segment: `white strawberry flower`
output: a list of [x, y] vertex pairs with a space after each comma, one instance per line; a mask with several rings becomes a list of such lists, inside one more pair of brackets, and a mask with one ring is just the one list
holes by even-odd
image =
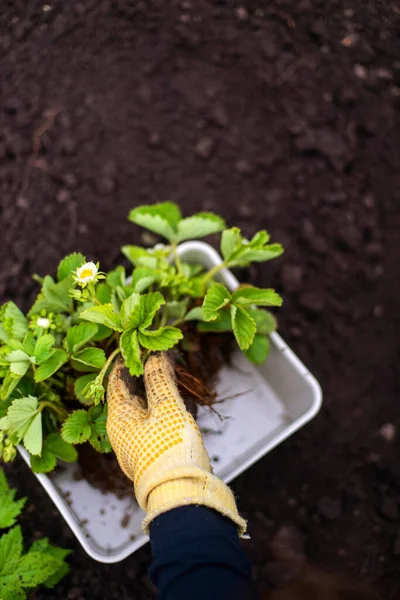
[[49, 318], [45, 317], [38, 317], [37, 320], [37, 326], [42, 327], [40, 328], [46, 329], [50, 328], [51, 322]]
[[76, 270], [76, 278], [77, 283], [82, 284], [86, 284], [91, 282], [95, 280], [98, 273], [98, 267], [95, 263], [91, 262], [87, 262], [80, 267]]

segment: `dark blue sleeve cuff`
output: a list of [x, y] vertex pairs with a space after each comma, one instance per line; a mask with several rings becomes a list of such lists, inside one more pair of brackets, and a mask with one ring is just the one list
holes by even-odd
[[150, 535], [153, 553], [153, 564], [150, 570], [150, 577], [158, 589], [158, 600], [195, 600], [199, 599], [208, 600], [215, 598], [219, 600], [251, 600], [257, 597], [251, 582], [251, 566], [241, 546], [236, 527], [232, 522], [211, 509], [201, 506], [186, 506], [169, 511], [161, 515], [153, 521], [150, 527]]

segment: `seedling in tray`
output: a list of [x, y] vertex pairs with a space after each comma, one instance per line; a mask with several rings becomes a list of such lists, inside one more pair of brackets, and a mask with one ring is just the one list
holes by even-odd
[[[214, 398], [212, 383], [198, 365], [199, 347], [205, 345], [211, 350], [215, 341], [235, 342], [251, 362], [261, 364], [269, 353], [269, 333], [276, 329], [276, 319], [267, 307], [279, 307], [283, 300], [274, 290], [242, 285], [231, 293], [218, 280], [218, 272], [225, 267], [247, 267], [253, 262], [263, 262], [278, 257], [283, 251], [279, 243], [270, 244], [267, 231], [259, 231], [248, 241], [236, 227], [227, 229], [222, 218], [212, 213], [200, 213], [184, 219], [177, 205], [166, 202], [133, 209], [128, 217], [131, 221], [164, 238], [167, 243], [148, 248], [132, 245], [123, 247], [122, 252], [134, 267], [131, 274], [121, 264], [106, 274], [80, 253], [72, 253], [59, 263], [56, 279], [49, 275], [37, 279], [43, 286], [34, 304], [26, 315], [12, 302], [6, 302], [0, 309], [0, 452], [4, 461], [11, 461], [16, 453], [15, 446], [21, 442], [29, 452], [33, 471], [43, 474], [54, 469], [58, 459], [72, 463], [79, 458], [75, 446], [87, 442], [98, 452], [109, 453], [111, 449], [106, 430], [107, 407], [106, 398], [107, 375], [115, 358], [121, 354], [130, 374], [140, 381], [145, 361], [152, 352], [174, 349], [178, 384], [187, 398], [211, 404]], [[223, 263], [207, 271], [200, 265], [183, 262], [177, 252], [177, 245], [189, 239], [196, 239], [220, 232]]]

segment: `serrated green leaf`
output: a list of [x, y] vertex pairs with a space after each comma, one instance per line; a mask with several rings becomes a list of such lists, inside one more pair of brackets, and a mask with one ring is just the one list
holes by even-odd
[[55, 468], [57, 464], [57, 460], [55, 455], [49, 450], [44, 446], [40, 456], [30, 456], [30, 462], [31, 468], [34, 473], [46, 473], [51, 472]]
[[200, 238], [223, 230], [225, 226], [225, 223], [223, 219], [213, 213], [207, 212], [202, 212], [194, 215], [194, 216], [183, 219], [177, 224], [177, 241], [180, 242], [194, 238]]
[[93, 382], [97, 378], [97, 373], [90, 373], [82, 376], [75, 380], [74, 387], [74, 392], [79, 401], [84, 405], [91, 405], [93, 402], [92, 398], [88, 400], [83, 392], [87, 385]]
[[177, 226], [181, 218], [181, 214], [179, 208], [176, 204], [169, 202], [157, 203], [159, 204], [138, 206], [129, 213], [129, 220], [136, 224], [148, 229], [153, 232], [164, 237], [170, 241], [175, 241], [177, 234]]
[[239, 306], [247, 307], [252, 305], [265, 306], [282, 306], [282, 298], [274, 289], [264, 289], [253, 287], [242, 287], [233, 292], [232, 297], [232, 303]]
[[183, 332], [178, 328], [166, 326], [168, 327], [162, 327], [156, 330], [145, 330], [143, 331], [139, 330], [138, 335], [139, 343], [144, 347], [150, 350], [157, 351], [165, 351], [175, 346], [179, 340], [183, 338]]
[[69, 443], [62, 439], [60, 433], [53, 432], [45, 437], [44, 443], [44, 447], [51, 452], [57, 457], [65, 462], [74, 462], [78, 459], [78, 454], [75, 448]]
[[26, 600], [27, 596], [21, 586], [14, 582], [6, 584], [2, 584], [0, 576], [0, 596], [1, 600]]
[[55, 348], [54, 350], [53, 346], [55, 342], [55, 338], [49, 334], [44, 334], [37, 340], [34, 348], [33, 353], [36, 359], [36, 362], [39, 364], [50, 358], [54, 354]]
[[4, 333], [1, 336], [8, 338], [3, 341], [13, 338], [18, 340], [22, 340], [29, 330], [28, 327], [28, 322], [25, 316], [15, 303], [11, 301], [9, 301], [2, 306], [0, 310], [0, 319]]
[[233, 253], [240, 245], [242, 241], [242, 237], [240, 231], [237, 227], [233, 227], [233, 228], [223, 231], [221, 238], [221, 252], [223, 257], [227, 262]]
[[80, 253], [74, 252], [64, 258], [60, 262], [58, 266], [57, 273], [57, 277], [58, 281], [61, 281], [68, 277], [69, 275], [86, 262], [86, 257]]
[[111, 303], [98, 306], [94, 306], [85, 310], [79, 314], [81, 319], [104, 325], [109, 328], [121, 332], [123, 329], [120, 317], [115, 311]]
[[23, 349], [28, 355], [32, 356], [34, 353], [35, 346], [36, 342], [34, 335], [32, 331], [28, 332], [24, 338], [22, 345], [23, 345]]
[[54, 353], [50, 357], [41, 364], [36, 371], [34, 379], [37, 383], [42, 381], [52, 376], [68, 359], [67, 353], [60, 349], [56, 349]]
[[94, 323], [89, 322], [85, 322], [75, 326], [69, 328], [67, 332], [66, 339], [66, 344], [68, 352], [73, 353], [77, 352], [81, 348], [95, 336], [98, 331], [98, 326]]
[[92, 369], [99, 370], [103, 367], [106, 361], [106, 357], [104, 351], [99, 348], [89, 347], [74, 353], [71, 358], [71, 363], [74, 369], [78, 371], [91, 371]]
[[7, 583], [7, 577], [15, 579], [21, 586], [31, 588], [35, 587], [44, 582], [59, 568], [59, 560], [49, 555], [34, 551], [23, 555], [18, 562], [17, 571], [15, 574], [4, 576], [4, 579]]
[[163, 296], [160, 292], [154, 292], [140, 296], [140, 322], [141, 329], [145, 329], [149, 327], [152, 323], [155, 316], [161, 306], [165, 304], [165, 300]]
[[106, 428], [108, 407], [107, 404], [100, 406], [92, 407], [89, 411], [89, 416], [92, 428], [92, 433], [89, 439], [89, 443], [94, 447], [96, 451], [103, 453], [107, 453], [112, 450], [110, 442], [108, 437]]
[[27, 429], [23, 438], [23, 442], [25, 447], [31, 455], [40, 455], [42, 450], [43, 435], [42, 430], [42, 414], [38, 412], [29, 425]]
[[166, 303], [168, 319], [174, 318], [175, 319], [182, 319], [187, 313], [187, 307], [189, 302], [189, 298], [184, 298], [183, 300], [177, 301], [171, 301]]
[[69, 571], [69, 565], [65, 562], [65, 558], [71, 553], [71, 550], [53, 546], [49, 542], [47, 538], [43, 538], [31, 544], [30, 552], [40, 552], [44, 554], [47, 554], [58, 560], [60, 565], [54, 573], [47, 579], [43, 583], [44, 586], [48, 588], [53, 588]]
[[240, 307], [234, 306], [230, 307], [231, 312], [232, 326], [235, 337], [241, 350], [247, 350], [252, 342], [256, 332], [256, 326], [255, 322], [246, 310]]
[[131, 245], [126, 245], [121, 248], [121, 250], [124, 255], [131, 263], [137, 267], [142, 267], [152, 269], [156, 269], [158, 261], [156, 257], [152, 255], [142, 247]]
[[96, 297], [102, 305], [103, 304], [107, 304], [111, 302], [112, 289], [108, 284], [104, 282], [101, 282], [96, 285], [95, 292]]
[[157, 273], [152, 269], [144, 267], [137, 267], [132, 274], [132, 278], [131, 285], [136, 293], [143, 293], [148, 287], [157, 281]]
[[206, 322], [200, 322], [197, 327], [199, 331], [204, 332], [227, 332], [232, 331], [232, 325], [231, 316], [229, 308], [224, 308], [219, 312], [218, 316], [214, 321]]
[[18, 563], [22, 552], [23, 542], [22, 534], [20, 526], [16, 525], [9, 532], [2, 535], [0, 539], [0, 580], [3, 575], [8, 573], [13, 570]]
[[89, 420], [88, 412], [82, 408], [71, 413], [64, 422], [62, 427], [61, 434], [63, 440], [71, 444], [78, 444], [83, 443], [88, 440], [91, 434], [91, 426]]
[[119, 265], [113, 270], [108, 273], [106, 279], [107, 285], [112, 288], [116, 288], [120, 286], [123, 287], [126, 281], [126, 275], [125, 266]]
[[132, 293], [129, 297], [122, 302], [120, 315], [123, 325], [126, 330], [131, 328], [136, 329], [139, 325], [141, 321], [141, 298], [140, 294], [136, 293]]
[[214, 282], [210, 287], [205, 295], [202, 307], [202, 316], [205, 321], [211, 321], [215, 320], [218, 316], [219, 311], [230, 303], [231, 297], [230, 293], [228, 291], [222, 284]]
[[256, 324], [257, 332], [259, 334], [268, 334], [277, 329], [277, 321], [273, 314], [266, 310], [260, 309], [256, 309], [248, 308], [247, 311], [254, 320]]
[[18, 376], [14, 374], [9, 370], [6, 374], [4, 378], [3, 382], [0, 388], [0, 399], [4, 401], [8, 399], [14, 391], [18, 385], [21, 380], [21, 376]]
[[248, 266], [252, 262], [264, 262], [279, 257], [283, 252], [283, 247], [279, 244], [271, 244], [265, 246], [262, 248], [251, 248], [249, 245], [243, 248], [238, 255], [228, 261], [228, 267], [239, 266]]
[[108, 338], [113, 334], [113, 330], [109, 328], [104, 325], [99, 324], [97, 325], [98, 329], [97, 333], [93, 336], [92, 341], [96, 342], [97, 341], [101, 341]]
[[128, 330], [123, 332], [120, 339], [120, 347], [125, 364], [132, 376], [138, 376], [143, 374], [143, 367], [140, 355], [140, 349], [138, 341], [137, 331], [133, 330]]
[[0, 529], [8, 528], [14, 525], [18, 516], [19, 516], [26, 502], [27, 498], [22, 498], [18, 500], [15, 500], [16, 490], [9, 488], [3, 469], [0, 469]]
[[28, 354], [22, 350], [15, 350], [5, 357], [10, 362], [10, 369], [12, 373], [18, 376], [23, 377], [29, 368], [31, 364], [30, 358]]
[[69, 292], [72, 281], [72, 277], [67, 277], [56, 284], [51, 276], [47, 275], [44, 279], [41, 291], [29, 312], [29, 316], [40, 314], [42, 310], [56, 313], [69, 312], [72, 306], [72, 298], [69, 297]]
[[13, 431], [19, 434], [20, 440], [24, 436], [29, 426], [37, 414], [38, 406], [38, 399], [32, 396], [21, 398], [14, 400], [8, 410], [7, 415], [10, 425]]

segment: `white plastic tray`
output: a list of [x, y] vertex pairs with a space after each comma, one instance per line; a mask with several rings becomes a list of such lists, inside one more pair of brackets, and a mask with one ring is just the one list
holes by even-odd
[[[320, 408], [322, 400], [321, 388], [316, 380], [278, 334], [272, 333], [271, 338], [271, 352], [266, 362], [258, 367], [249, 363], [239, 351], [234, 357], [232, 367], [222, 369], [217, 387], [219, 398], [228, 398], [218, 406], [219, 415], [229, 417], [221, 422], [217, 416], [205, 408], [199, 412], [198, 421], [216, 474], [228, 483], [314, 417]], [[122, 560], [146, 543], [149, 539], [141, 532], [142, 511], [131, 498], [119, 499], [112, 493], [104, 494], [76, 476], [80, 472], [77, 464], [69, 464], [51, 479], [47, 475], [37, 474], [37, 478], [49, 495], [88, 554], [96, 560], [105, 563], [114, 563]], [[221, 262], [221, 258], [211, 246], [202, 242], [186, 242], [179, 247], [179, 255], [184, 261], [203, 264], [208, 270]], [[238, 286], [238, 281], [229, 270], [221, 270], [219, 280], [232, 290]], [[29, 455], [23, 448], [18, 448], [22, 456], [29, 465]]]

